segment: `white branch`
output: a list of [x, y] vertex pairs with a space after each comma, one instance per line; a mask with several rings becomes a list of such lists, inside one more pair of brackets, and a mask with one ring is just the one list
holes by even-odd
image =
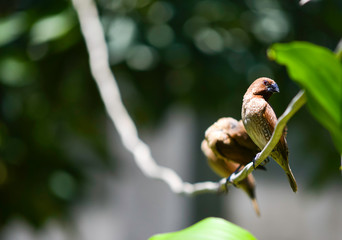
[[[292, 100], [289, 105], [285, 111], [278, 120], [271, 138], [270, 140], [261, 152], [256, 155], [255, 162], [255, 167], [261, 164], [269, 155], [279, 141], [283, 133], [284, 128], [289, 120], [306, 102], [306, 98], [305, 91], [301, 90]], [[254, 170], [253, 163], [251, 162], [244, 167], [239, 173], [233, 174], [230, 178], [230, 182], [235, 184], [239, 182], [245, 178]]]
[[299, 5], [302, 6], [311, 1], [312, 0], [300, 0]]
[[179, 194], [192, 195], [197, 193], [210, 192], [215, 192], [219, 187], [219, 183], [207, 182], [192, 184], [183, 181], [176, 172], [168, 168], [157, 165], [151, 154], [150, 147], [138, 137], [138, 132], [134, 123], [123, 104], [118, 87], [116, 82], [115, 77], [110, 68], [109, 62], [108, 51], [104, 36], [103, 28], [100, 21], [97, 9], [93, 0], [71, 0], [78, 15], [82, 33], [84, 37], [89, 55], [91, 72], [97, 85], [106, 110], [109, 116], [117, 130], [125, 147], [134, 155], [134, 160], [145, 176], [155, 179], [161, 180], [168, 184], [172, 191]]
[[[183, 181], [177, 173], [171, 169], [157, 165], [151, 154], [150, 147], [138, 137], [138, 132], [134, 123], [123, 104], [117, 84], [114, 75], [111, 70], [108, 59], [108, 51], [105, 40], [103, 29], [99, 17], [97, 9], [93, 0], [72, 0], [75, 9], [78, 15], [81, 27], [81, 30], [85, 40], [89, 55], [91, 72], [97, 85], [106, 110], [119, 134], [124, 146], [134, 155], [134, 160], [145, 176], [155, 179], [161, 180], [167, 184], [175, 194], [193, 195], [201, 193], [216, 192], [220, 189], [223, 189], [226, 183], [225, 178], [218, 182], [204, 182], [192, 184]], [[292, 101], [284, 113], [279, 119], [271, 139], [261, 153], [257, 155], [256, 166], [260, 164], [270, 153], [279, 140], [285, 126], [287, 122], [292, 116], [305, 102], [305, 95], [302, 90]], [[251, 162], [240, 172], [232, 175], [230, 184], [237, 183], [245, 178], [250, 173], [254, 170]]]

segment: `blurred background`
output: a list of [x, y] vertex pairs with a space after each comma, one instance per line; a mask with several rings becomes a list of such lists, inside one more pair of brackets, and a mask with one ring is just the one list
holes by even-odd
[[[292, 193], [285, 175], [276, 163], [270, 162], [266, 171], [255, 171], [257, 197], [261, 211], [261, 218], [257, 218], [247, 197], [242, 191], [232, 188], [227, 196], [216, 194], [187, 197], [174, 195], [166, 184], [145, 178], [133, 161], [133, 156], [125, 150], [106, 114], [96, 86], [90, 74], [88, 56], [75, 12], [69, 0], [0, 0], [0, 239], [13, 240], [50, 239], [54, 240], [75, 239], [120, 239], [125, 240], [146, 239], [156, 233], [180, 230], [208, 216], [222, 217], [245, 228], [260, 239], [342, 239], [342, 193], [339, 156], [327, 131], [320, 126], [304, 106], [288, 123], [288, 140], [290, 152], [290, 163], [299, 187], [298, 193]], [[149, 144], [158, 163], [173, 169], [186, 181], [192, 182], [220, 180], [208, 167], [200, 146], [205, 130], [219, 118], [228, 116], [240, 119], [242, 97], [250, 83], [259, 76], [275, 78], [282, 92], [272, 97], [271, 103], [278, 117], [300, 88], [289, 79], [285, 68], [267, 59], [266, 50], [274, 42], [308, 41], [334, 50], [342, 35], [342, 2], [338, 0], [314, 1], [300, 7], [297, 1], [251, 0], [238, 1], [220, 0], [163, 0], [98, 0], [97, 4], [106, 36], [112, 69], [116, 76], [125, 105], [138, 127], [141, 138]]]

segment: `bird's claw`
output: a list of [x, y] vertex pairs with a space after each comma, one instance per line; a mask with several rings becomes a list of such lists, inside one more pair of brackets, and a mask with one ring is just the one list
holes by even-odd
[[261, 165], [259, 165], [255, 168], [259, 170], [267, 171], [266, 167], [265, 167], [260, 164]]
[[235, 175], [237, 171], [235, 172], [229, 176], [226, 180], [225, 187], [226, 192], [228, 193], [228, 185], [229, 183], [233, 185], [234, 187], [238, 187], [237, 186], [233, 181], [232, 183], [231, 178], [234, 173]]
[[262, 166], [262, 167], [266, 166], [266, 164], [270, 162], [270, 158], [268, 157], [258, 166]]
[[260, 155], [260, 153], [257, 153], [255, 157], [252, 162], [253, 164], [253, 168], [256, 169], [256, 164], [255, 164], [257, 159], [259, 159]]
[[231, 176], [232, 176], [231, 174], [228, 178], [227, 176], [224, 186], [224, 192], [227, 193], [229, 192], [228, 185], [231, 184], [234, 186], [237, 186], [232, 182], [231, 181]]
[[225, 185], [224, 192], [227, 193], [229, 192], [228, 188], [228, 184], [230, 183], [231, 174], [227, 179], [226, 177], [226, 181], [224, 187]]

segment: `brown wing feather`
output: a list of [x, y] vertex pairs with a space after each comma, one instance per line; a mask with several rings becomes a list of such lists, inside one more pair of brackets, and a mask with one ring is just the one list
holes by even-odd
[[[264, 112], [264, 119], [267, 121], [271, 135], [272, 135], [273, 132], [276, 124], [277, 122], [277, 118], [272, 108], [268, 103], [267, 105]], [[287, 142], [285, 138], [285, 132], [283, 132], [283, 134], [280, 139], [278, 145], [274, 148], [278, 151], [280, 151], [285, 160], [286, 159], [288, 158], [288, 149]], [[269, 137], [271, 137], [270, 135]]]
[[230, 137], [237, 142], [237, 144], [252, 151], [256, 153], [260, 151], [260, 150], [252, 140], [247, 133], [244, 126], [242, 122], [242, 120], [240, 120], [236, 126], [236, 127], [231, 129], [228, 134], [229, 134]]
[[226, 144], [225, 141], [220, 141], [219, 139], [216, 143], [216, 148], [220, 155], [235, 162], [240, 164], [245, 165], [252, 161], [256, 155], [257, 151], [253, 151], [249, 149], [239, 145], [233, 140], [230, 144]]
[[231, 160], [236, 162], [236, 163], [245, 165], [252, 161], [258, 151], [257, 147], [249, 137], [241, 121], [239, 122], [232, 118], [221, 118], [210, 127], [206, 131], [205, 137], [208, 142], [209, 146], [214, 152], [214, 153], [223, 158]]

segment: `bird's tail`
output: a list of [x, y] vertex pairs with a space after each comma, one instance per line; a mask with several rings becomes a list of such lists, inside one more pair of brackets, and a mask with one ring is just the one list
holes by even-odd
[[256, 198], [252, 198], [254, 199], [250, 199], [252, 200], [252, 204], [255, 211], [258, 217], [260, 217], [260, 211]]
[[289, 182], [293, 191], [293, 192], [297, 192], [297, 184], [294, 176], [290, 168], [288, 167], [287, 171], [286, 172]]
[[258, 217], [260, 217], [260, 210], [256, 199], [255, 190], [255, 184], [253, 176], [250, 174], [248, 177], [243, 180], [239, 186], [241, 188], [245, 191], [251, 200], [252, 202], [253, 207]]
[[285, 172], [287, 174], [288, 180], [293, 191], [293, 192], [297, 192], [297, 184], [294, 176], [289, 165], [287, 158], [285, 158], [282, 156], [276, 155], [272, 155], [274, 156], [271, 156], [282, 168]]

